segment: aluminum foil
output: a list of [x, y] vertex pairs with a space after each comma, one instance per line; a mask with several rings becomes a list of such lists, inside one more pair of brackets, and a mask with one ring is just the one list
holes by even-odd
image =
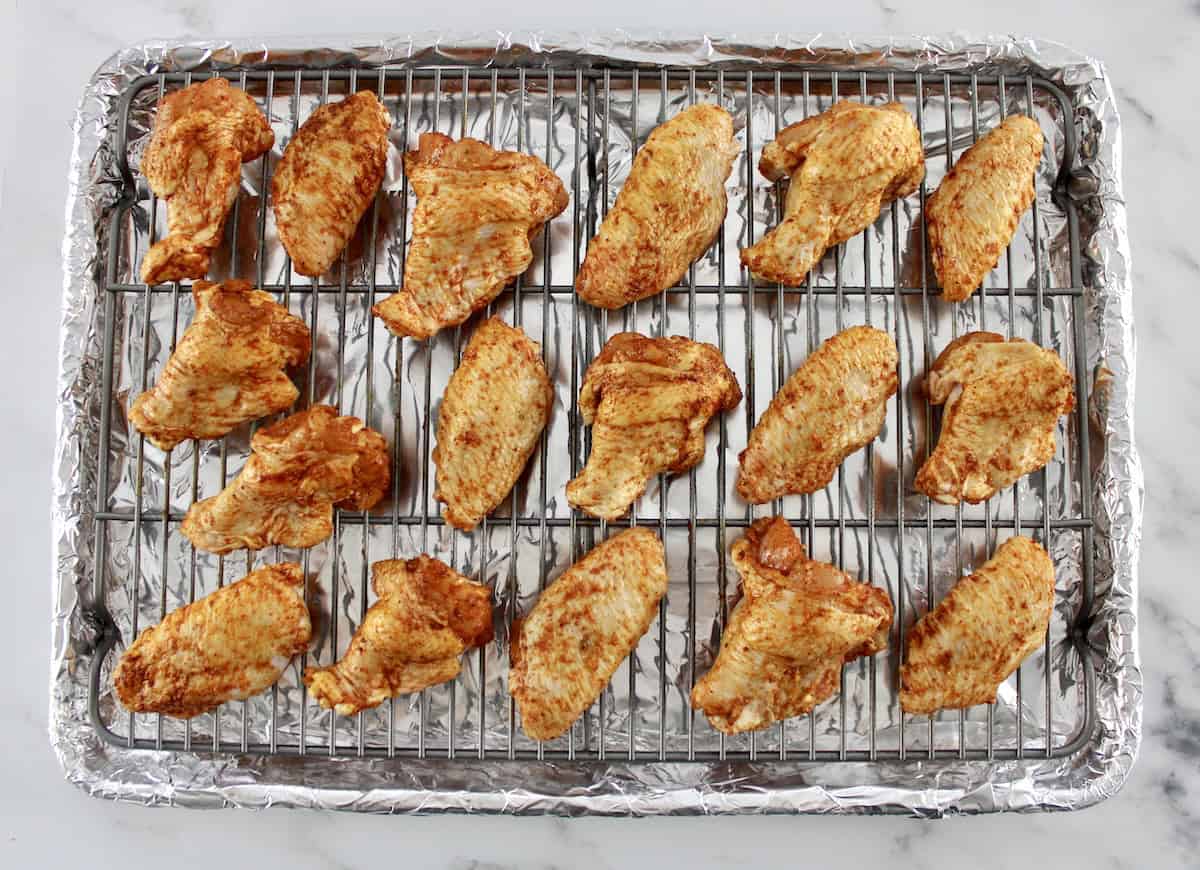
[[[1129, 256], [1120, 174], [1120, 126], [1103, 65], [1050, 42], [1002, 37], [850, 38], [773, 35], [744, 40], [534, 34], [337, 41], [154, 43], [128, 48], [106, 61], [87, 84], [76, 117], [68, 206], [53, 519], [55, 605], [52, 641], [50, 733], [67, 778], [94, 795], [152, 804], [322, 807], [377, 812], [441, 811], [581, 814], [892, 812], [917, 815], [1082, 808], [1119, 790], [1136, 755], [1141, 729], [1141, 681], [1136, 642], [1136, 578], [1143, 486], [1132, 430], [1134, 352]], [[120, 98], [139, 76], [154, 72], [276, 68], [281, 83], [296, 64], [372, 78], [386, 64], [390, 82], [435, 63], [476, 69], [466, 96], [446, 71], [439, 100], [422, 78], [407, 103], [393, 102], [393, 160], [378, 210], [380, 227], [412, 209], [398, 157], [422, 129], [465, 134], [543, 155], [572, 191], [573, 205], [550, 225], [518, 295], [507, 291], [496, 308], [544, 343], [558, 398], [546, 443], [511, 503], [473, 537], [417, 522], [432, 514], [424, 391], [439, 397], [464, 335], [451, 329], [430, 343], [394, 342], [370, 319], [368, 294], [303, 294], [288, 299], [293, 311], [318, 327], [308, 395], [368, 418], [397, 447], [398, 485], [368, 527], [344, 521], [336, 539], [308, 553], [317, 630], [309, 661], [326, 665], [345, 645], [367, 604], [366, 569], [375, 559], [430, 551], [493, 586], [500, 613], [521, 612], [599, 533], [556, 524], [570, 516], [561, 489], [587, 453], [571, 404], [581, 371], [606, 337], [623, 328], [682, 333], [721, 343], [748, 397], [710, 436], [707, 457], [694, 474], [652, 484], [637, 508], [639, 520], [687, 517], [693, 496], [699, 516], [745, 516], [731, 489], [747, 428], [781, 381], [819, 341], [846, 324], [868, 321], [899, 334], [905, 390], [872, 450], [847, 460], [840, 491], [783, 501], [788, 517], [814, 520], [806, 538], [813, 552], [888, 590], [898, 605], [898, 634], [996, 545], [983, 528], [867, 529], [864, 523], [926, 519], [927, 501], [911, 492], [913, 462], [929, 441], [928, 421], [913, 389], [927, 360], [957, 332], [980, 327], [1043, 340], [1086, 377], [1086, 412], [1063, 423], [1055, 462], [1010, 493], [962, 513], [967, 520], [1079, 516], [1090, 496], [1095, 523], [1090, 553], [1079, 529], [1055, 528], [1044, 538], [1058, 569], [1058, 600], [1048, 648], [1022, 666], [1023, 706], [1015, 706], [1015, 678], [1004, 685], [990, 722], [985, 708], [900, 723], [893, 657], [848, 666], [841, 697], [789, 727], [726, 741], [727, 761], [625, 761], [630, 746], [642, 757], [719, 753], [722, 741], [685, 703], [689, 680], [715, 655], [721, 613], [735, 600], [737, 579], [722, 553], [739, 529], [663, 527], [672, 586], [662, 615], [583, 721], [539, 759], [525, 757], [537, 747], [513, 730], [504, 685], [507, 633], [466, 661], [458, 682], [345, 721], [299, 702], [297, 662], [273, 692], [184, 725], [123, 714], [108, 688], [113, 654], [99, 668], [94, 715], [119, 738], [189, 740], [194, 751], [129, 749], [101, 739], [88, 715], [94, 659], [177, 605], [286, 552], [218, 560], [191, 553], [176, 520], [194, 497], [213, 494], [245, 457], [250, 429], [165, 456], [131, 437], [123, 415], [192, 315], [187, 295], [107, 293], [104, 283], [133, 284], [151, 223], [164, 224], [163, 208], [151, 213], [143, 180], [134, 207], [123, 209], [152, 120], [153, 87], [130, 102], [126, 152], [117, 149]], [[840, 302], [835, 286], [920, 286], [919, 217], [912, 202], [900, 204], [813, 274], [817, 294], [759, 288], [756, 301], [699, 294], [692, 322], [685, 292], [601, 318], [551, 288], [569, 282], [587, 239], [627, 173], [634, 148], [662, 116], [698, 95], [729, 107], [744, 150], [730, 181], [731, 204], [721, 245], [696, 265], [696, 285], [740, 284], [735, 249], [773, 223], [779, 193], [749, 169], [775, 127], [828, 107], [830, 94], [779, 86], [765, 70], [748, 94], [743, 69], [782, 62], [797, 70], [843, 68], [842, 95], [882, 101], [886, 82], [859, 80], [857, 70], [922, 72], [930, 191], [945, 172], [945, 140], [959, 156], [976, 128], [990, 128], [1001, 109], [999, 89], [973, 107], [958, 88], [938, 96], [943, 72], [1009, 76], [1009, 110], [1024, 110], [1026, 74], [1054, 83], [1067, 104], [1040, 95], [1028, 106], [1050, 136], [1034, 219], [1024, 221], [1008, 262], [1013, 286], [1084, 287], [1080, 307], [1067, 295], [1004, 297], [923, 312], [920, 295], [897, 298], [890, 289]], [[238, 210], [213, 273], [304, 285], [288, 268], [262, 200], [263, 173], [322, 94], [310, 87], [267, 100], [278, 143], [268, 162], [246, 165]], [[586, 93], [575, 91], [575, 70], [604, 63], [731, 71], [722, 80], [670, 81], [665, 93], [647, 85], [635, 99], [625, 79]], [[395, 285], [402, 274], [403, 238], [360, 231], [346, 260], [350, 287]], [[491, 68], [556, 69], [556, 91], [532, 76], [523, 101], [510, 78], [489, 85]], [[991, 733], [997, 747], [1025, 745], [1027, 757], [1008, 760], [957, 758], [959, 745], [978, 755]], [[1079, 215], [1080, 260], [1071, 264], [1069, 214], [1050, 193], [1057, 179]], [[1069, 638], [1077, 613], [1089, 603], [1082, 580], [1090, 557], [1095, 581], [1084, 641]], [[575, 132], [586, 123], [601, 151], [592, 168]], [[1064, 125], [1073, 125], [1079, 157], [1063, 173]], [[890, 752], [904, 745], [906, 760], [806, 760]], [[309, 755], [256, 753], [258, 744], [290, 747], [303, 740]], [[141, 525], [96, 517], [101, 483], [107, 515], [141, 514]], [[1078, 745], [1063, 758], [1037, 758], [1047, 735], [1052, 746]], [[355, 757], [359, 748], [396, 747], [403, 757]], [[214, 733], [247, 751], [209, 752]], [[1086, 329], [1086, 359], [1076, 358], [1075, 327]], [[114, 360], [108, 395], [101, 380], [106, 358]], [[107, 426], [109, 450], [100, 465], [100, 436]], [[169, 523], [144, 520], [167, 506]], [[1003, 266], [986, 286], [1007, 285]], [[512, 513], [550, 523], [510, 523]]]

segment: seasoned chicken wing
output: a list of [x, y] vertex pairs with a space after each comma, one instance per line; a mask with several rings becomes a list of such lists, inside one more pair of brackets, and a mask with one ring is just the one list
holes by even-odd
[[1042, 155], [1043, 138], [1039, 125], [1026, 116], [1011, 116], [967, 150], [928, 200], [926, 207], [926, 221], [932, 261], [946, 300], [965, 301], [981, 283], [1012, 239], [1022, 215], [1031, 204], [1035, 194], [1033, 176]]
[[884, 590], [856, 582], [834, 566], [808, 559], [793, 530], [781, 516], [757, 520], [733, 546], [733, 561], [742, 577], [742, 598], [732, 614], [712, 669], [693, 686], [691, 701], [719, 731], [730, 734], [760, 729], [774, 722], [811, 711], [838, 689], [842, 663], [886, 649], [893, 612], [892, 604]]
[[832, 658], [847, 661], [885, 649], [894, 609], [885, 591], [867, 584], [855, 582], [849, 575], [830, 564], [809, 559], [793, 529], [782, 516], [757, 520], [732, 547], [732, 560], [742, 578], [743, 592], [751, 602], [743, 624], [746, 640], [755, 649], [784, 657], [798, 664], [811, 664]]
[[898, 389], [896, 344], [887, 333], [865, 326], [853, 326], [827, 340], [790, 376], [753, 428], [746, 448], [739, 456], [740, 467], [736, 488], [744, 500], [758, 505], [787, 494], [812, 493], [828, 485], [841, 461], [876, 437], [885, 420], [887, 399]]
[[429, 337], [445, 327], [462, 323], [475, 311], [490, 303], [514, 277], [523, 273], [532, 261], [531, 240], [545, 223], [563, 211], [570, 199], [559, 177], [538, 158], [522, 153], [496, 150], [473, 138], [455, 141], [440, 133], [423, 133], [417, 150], [404, 155], [405, 171], [419, 201], [412, 217], [412, 238], [406, 261], [403, 287], [372, 310], [398, 336]]
[[932, 404], [944, 404], [941, 434], [935, 449], [918, 471], [914, 488], [942, 504], [979, 503], [1023, 476], [1042, 467], [1054, 456], [1057, 419], [1074, 408], [1073, 380], [1058, 355], [1022, 339], [1006, 340], [994, 333], [973, 332], [950, 343], [937, 358], [925, 382], [925, 391]]
[[310, 616], [303, 597], [303, 576], [299, 564], [283, 563], [260, 568], [242, 579], [168, 614], [161, 623], [142, 632], [122, 656], [114, 672], [114, 686], [121, 703], [131, 712], [155, 712], [179, 718], [191, 718], [226, 701], [247, 699], [274, 684], [293, 657], [305, 649], [311, 637]]
[[904, 712], [921, 714], [994, 702], [999, 685], [1044, 641], [1053, 607], [1056, 574], [1050, 557], [1042, 547], [1025, 536], [1007, 540], [977, 572], [959, 581], [942, 602], [918, 622], [909, 635], [906, 659], [901, 668], [900, 704]]
[[701, 462], [705, 451], [705, 428], [714, 414], [734, 408], [741, 399], [740, 387], [715, 346], [678, 337], [652, 339], [636, 333], [614, 334], [588, 368], [579, 396], [579, 409], [585, 423], [593, 427], [591, 452], [584, 470], [566, 486], [568, 503], [594, 516], [609, 519], [619, 518], [644, 491], [648, 479], [660, 472], [679, 473]]
[[158, 383], [136, 399], [129, 413], [129, 421], [160, 449], [169, 450], [187, 438], [221, 438], [239, 424], [285, 410], [300, 394], [283, 369], [306, 362], [310, 352], [310, 335], [305, 323], [248, 282], [232, 280], [218, 285], [198, 280], [192, 288], [196, 314], [164, 368]]
[[782, 222], [751, 247], [741, 250], [741, 261], [756, 277], [797, 286], [828, 249], [847, 240], [874, 223], [884, 204], [917, 190], [924, 175], [924, 155], [919, 131], [906, 110], [898, 102], [875, 107], [844, 99], [819, 115], [786, 127], [763, 151], [758, 170], [771, 181], [790, 176]]
[[384, 496], [391, 478], [385, 439], [353, 416], [338, 416], [334, 407], [319, 405], [289, 417], [256, 433], [251, 443], [252, 454], [236, 478], [217, 495], [192, 504], [184, 519], [181, 530], [197, 549], [220, 554], [239, 549], [256, 549], [275, 544], [301, 548], [314, 546], [333, 532], [333, 506], [359, 511], [371, 508]]
[[650, 626], [668, 584], [662, 542], [648, 529], [633, 527], [601, 543], [546, 588], [527, 617], [513, 626], [509, 691], [518, 704], [523, 731], [533, 739], [546, 740], [560, 736], [597, 699], [615, 671]]
[[272, 200], [279, 237], [300, 275], [320, 276], [330, 268], [345, 247], [365, 211], [372, 202], [386, 171], [390, 117], [374, 92], [362, 91], [316, 109], [288, 144], [272, 178]]
[[691, 264], [711, 245], [724, 220], [727, 204], [725, 184], [740, 148], [733, 137], [733, 121], [728, 112], [718, 106], [702, 104], [690, 107], [654, 129], [636, 155], [628, 176], [596, 237], [591, 240], [576, 280], [576, 290], [583, 300], [600, 307], [613, 309], [657, 293], [679, 282]]
[[142, 157], [141, 169], [153, 191], [168, 207], [168, 235], [148, 249], [141, 266], [142, 281], [153, 284], [207, 276], [211, 253], [220, 243], [226, 215], [237, 196], [242, 163], [256, 159], [273, 147], [274, 135], [264, 115], [247, 93], [231, 87], [227, 81], [216, 77], [169, 94], [159, 102], [152, 137]]
[[435, 498], [446, 504], [445, 516], [449, 524], [468, 532], [511, 491], [527, 462], [547, 422], [554, 399], [552, 383], [541, 358], [539, 345], [495, 316], [478, 326], [463, 354], [462, 361], [448, 383], [438, 416], [437, 445], [431, 454], [437, 469]]
[[692, 707], [703, 712], [712, 726], [723, 733], [734, 734], [762, 729], [775, 722], [806, 714], [834, 695], [839, 687], [842, 664], [841, 660], [831, 659], [801, 666], [789, 659], [756, 649], [747, 641], [743, 627], [747, 613], [741, 605], [732, 614], [722, 639], [720, 652], [712, 667], [693, 687], [690, 697]]
[[372, 586], [378, 598], [353, 636], [346, 654], [334, 666], [306, 669], [303, 680], [321, 706], [347, 716], [379, 704], [393, 696], [414, 692], [454, 678], [460, 672], [460, 654], [469, 649], [489, 642], [493, 635], [490, 589], [463, 576], [439, 560], [423, 555], [411, 560], [390, 560], [374, 563]]

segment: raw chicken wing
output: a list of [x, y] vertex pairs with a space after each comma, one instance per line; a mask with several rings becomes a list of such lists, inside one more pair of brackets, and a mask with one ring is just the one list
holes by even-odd
[[423, 133], [417, 150], [404, 155], [405, 171], [419, 201], [412, 217], [412, 238], [406, 261], [403, 287], [372, 310], [396, 336], [430, 337], [444, 327], [462, 323], [475, 311], [490, 303], [514, 277], [523, 273], [532, 261], [531, 240], [547, 221], [564, 211], [569, 199], [561, 180], [538, 158], [522, 153], [496, 150], [473, 138], [455, 141], [440, 133]]
[[705, 428], [714, 414], [734, 408], [741, 399], [740, 387], [715, 346], [677, 337], [652, 339], [636, 333], [620, 333], [610, 339], [587, 370], [578, 403], [584, 423], [593, 426], [591, 453], [584, 469], [566, 488], [568, 503], [594, 516], [612, 520], [621, 516], [644, 491], [648, 479], [660, 472], [679, 473], [701, 462], [705, 451]]
[[333, 666], [307, 669], [303, 680], [321, 706], [347, 716], [375, 706], [393, 696], [415, 692], [454, 678], [460, 671], [459, 656], [468, 649], [490, 642], [493, 634], [490, 589], [463, 576], [439, 560], [423, 555], [411, 560], [391, 560], [374, 563], [372, 585], [378, 599], [354, 635], [345, 656]]
[[844, 99], [819, 115], [786, 127], [764, 149], [758, 170], [772, 182], [790, 176], [782, 222], [754, 245], [741, 251], [741, 261], [758, 278], [798, 286], [828, 249], [847, 240], [874, 223], [885, 203], [915, 192], [924, 176], [924, 155], [919, 131], [904, 107], [897, 102], [875, 107]]
[[734, 734], [762, 729], [775, 722], [805, 714], [833, 696], [839, 687], [842, 661], [831, 659], [809, 665], [798, 665], [786, 658], [761, 651], [750, 645], [744, 633], [745, 607], [740, 605], [732, 613], [721, 642], [720, 652], [712, 667], [693, 687], [690, 697], [692, 707], [703, 712], [712, 726], [723, 733]]
[[810, 560], [789, 524], [781, 516], [757, 520], [732, 547], [733, 561], [742, 577], [742, 599], [732, 614], [712, 669], [693, 686], [691, 701], [719, 731], [730, 734], [760, 729], [772, 723], [808, 712], [838, 690], [842, 663], [886, 649], [893, 612], [892, 604], [884, 590], [856, 582], [832, 565]]
[[892, 618], [892, 605], [885, 591], [867, 584], [855, 582], [849, 575], [830, 564], [809, 559], [793, 529], [782, 516], [757, 520], [732, 547], [733, 562], [742, 578], [744, 594], [752, 601], [744, 621], [746, 640], [755, 649], [784, 657], [798, 664], [814, 664], [831, 658], [846, 661], [885, 649]]
[[338, 102], [319, 107], [290, 140], [272, 179], [272, 197], [278, 235], [299, 274], [318, 277], [326, 272], [342, 252], [385, 176], [391, 118], [374, 93], [361, 90]]
[[926, 217], [931, 257], [945, 298], [952, 301], [964, 301], [979, 287], [985, 276], [997, 263], [1002, 252], [1012, 239], [1022, 215], [1031, 204], [1035, 194], [1033, 176], [1042, 155], [1043, 137], [1038, 123], [1025, 116], [1011, 116], [972, 146], [954, 166], [927, 202]]
[[385, 439], [353, 416], [339, 417], [334, 407], [319, 405], [292, 416], [256, 433], [251, 443], [252, 454], [237, 477], [220, 494], [193, 504], [183, 520], [182, 531], [197, 549], [222, 554], [239, 549], [256, 549], [275, 544], [300, 548], [310, 547], [326, 539], [333, 531], [333, 506], [359, 511], [370, 509], [384, 496], [391, 478]]
[[740, 467], [736, 489], [747, 502], [758, 504], [789, 494], [812, 493], [828, 485], [841, 461], [876, 437], [885, 420], [887, 399], [898, 389], [896, 344], [887, 333], [865, 326], [853, 326], [827, 340], [787, 380], [756, 424], [739, 459]]
[[249, 282], [231, 280], [218, 285], [198, 280], [192, 288], [196, 314], [167, 363], [157, 385], [134, 400], [128, 420], [160, 449], [169, 450], [187, 438], [220, 438], [240, 424], [284, 410], [296, 400], [298, 391], [283, 369], [305, 363], [310, 353], [310, 334], [303, 322]]
[[905, 712], [921, 714], [994, 702], [999, 685], [1044, 641], [1053, 607], [1055, 582], [1054, 566], [1045, 549], [1027, 537], [1014, 537], [1005, 542], [977, 572], [959, 581], [942, 602], [918, 622], [909, 635], [906, 660], [901, 668], [900, 705]]
[[1074, 407], [1073, 379], [1057, 354], [1022, 339], [1007, 340], [995, 333], [973, 332], [950, 343], [937, 358], [924, 384], [930, 402], [945, 405], [940, 438], [933, 452], [919, 470], [914, 481], [916, 489], [942, 504], [979, 503], [1031, 471], [1041, 468], [1054, 456], [1057, 419]]
[[600, 544], [547, 587], [528, 616], [513, 627], [509, 691], [518, 704], [523, 731], [532, 738], [545, 741], [562, 735], [598, 697], [616, 670], [650, 626], [668, 586], [663, 545], [649, 529], [633, 527]]
[[221, 240], [226, 215], [236, 198], [240, 183], [241, 164], [258, 158], [272, 148], [275, 137], [264, 115], [247, 93], [231, 87], [227, 81], [216, 77], [169, 94], [158, 105], [152, 138], [142, 157], [141, 169], [153, 191], [168, 207], [168, 236], [154, 244], [144, 257], [141, 268], [141, 279], [149, 285], [207, 276], [211, 254]]
[[161, 623], [142, 632], [121, 657], [114, 674], [114, 687], [123, 707], [133, 712], [155, 712], [179, 718], [190, 718], [230, 700], [244, 700], [274, 684], [293, 657], [305, 649], [311, 637], [310, 617], [303, 598], [303, 576], [299, 564], [283, 563], [260, 568], [242, 579], [168, 614]]
[[495, 316], [480, 324], [464, 351], [461, 364], [448, 383], [438, 415], [437, 444], [432, 455], [437, 471], [435, 498], [446, 504], [445, 516], [450, 525], [469, 532], [511, 491], [527, 462], [547, 422], [554, 397], [551, 381], [541, 358], [539, 345]]
[[636, 155], [627, 178], [595, 238], [590, 243], [576, 281], [577, 292], [585, 301], [610, 310], [652, 295], [676, 284], [712, 243], [723, 222], [727, 206], [725, 184], [740, 148], [733, 137], [733, 122], [728, 112], [717, 106], [703, 104], [690, 107], [656, 128]]

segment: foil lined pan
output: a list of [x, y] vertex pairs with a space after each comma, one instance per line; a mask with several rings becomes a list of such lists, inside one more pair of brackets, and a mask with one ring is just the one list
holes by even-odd
[[[248, 41], [133, 46], [107, 61], [87, 85], [76, 118], [65, 256], [58, 437], [53, 500], [56, 605], [51, 668], [51, 736], [67, 777], [92, 794], [146, 803], [199, 806], [280, 804], [405, 813], [431, 810], [580, 814], [710, 813], [709, 812], [953, 812], [1079, 808], [1103, 799], [1121, 786], [1140, 742], [1141, 680], [1136, 648], [1136, 581], [1143, 479], [1133, 443], [1133, 304], [1120, 188], [1120, 128], [1103, 66], [1053, 43], [953, 37], [888, 40], [781, 37], [747, 41], [524, 35], [273, 45]], [[504, 683], [508, 633], [466, 661], [453, 686], [340, 722], [299, 699], [295, 663], [276, 691], [188, 726], [147, 716], [130, 721], [107, 689], [115, 653], [104, 656], [89, 721], [89, 681], [97, 658], [173, 608], [275, 555], [195, 557], [176, 528], [144, 517], [167, 505], [172, 516], [217, 491], [221, 445], [182, 445], [170, 455], [139, 447], [123, 415], [167, 357], [172, 336], [191, 320], [186, 292], [175, 309], [172, 296], [109, 292], [133, 284], [152, 220], [162, 227], [166, 210], [152, 212], [142, 188], [131, 208], [124, 208], [158, 91], [144, 88], [131, 99], [124, 131], [121, 100], [141, 75], [192, 70], [197, 76], [215, 68], [356, 70], [360, 84], [386, 66], [391, 84], [435, 64], [471, 66], [473, 88], [457, 91], [449, 72], [408, 82], [409, 101], [393, 103], [392, 168], [379, 207], [379, 227], [398, 225], [413, 201], [400, 172], [398, 154], [429, 128], [533, 151], [548, 160], [572, 190], [573, 203], [538, 243], [520, 295], [505, 292], [496, 311], [543, 343], [558, 397], [544, 448], [509, 506], [473, 538], [415, 520], [438, 515], [427, 491], [429, 410], [433, 413], [464, 336], [448, 330], [428, 345], [396, 342], [371, 320], [367, 293], [296, 293], [288, 301], [296, 314], [316, 318], [315, 399], [367, 417], [396, 447], [401, 473], [377, 523], [353, 525], [311, 552], [315, 611], [319, 615], [310, 662], [327, 665], [344, 648], [367, 602], [365, 576], [370, 561], [424, 551], [453, 562], [495, 588], [498, 612], [522, 612], [602, 531], [569, 527], [562, 486], [587, 455], [571, 397], [583, 368], [609, 335], [624, 328], [686, 334], [723, 346], [748, 398], [726, 421], [724, 441], [711, 429], [705, 462], [695, 471], [695, 515], [731, 523], [692, 535], [666, 518], [689, 517], [693, 476], [651, 484], [637, 517], [664, 532], [672, 587], [659, 620], [571, 736], [543, 748], [513, 731]], [[1003, 689], [990, 718], [986, 708], [902, 724], [896, 706], [895, 659], [847, 667], [842, 693], [807, 721], [724, 743], [685, 702], [691, 676], [707, 667], [737, 575], [723, 555], [745, 510], [731, 493], [746, 430], [780, 382], [821, 341], [842, 326], [869, 321], [900, 335], [904, 388], [871, 454], [851, 456], [840, 492], [783, 500], [817, 556], [886, 588], [910, 626], [960, 575], [985, 559], [1006, 522], [1085, 516], [1089, 503], [1094, 530], [1056, 525], [1043, 537], [1058, 567], [1058, 601], [1047, 647], [1022, 667], [1023, 704], [1016, 706], [1013, 679]], [[662, 116], [699, 97], [722, 102], [734, 115], [740, 141], [721, 256], [710, 253], [695, 268], [695, 286], [742, 286], [735, 249], [774, 223], [779, 193], [749, 169], [773, 129], [829, 106], [830, 95], [771, 77], [783, 62], [789, 71], [843, 69], [842, 95], [884, 99], [887, 85], [858, 72], [921, 72], [930, 191], [945, 172], [946, 142], [957, 157], [1002, 111], [1000, 88], [972, 103], [959, 85], [939, 91], [944, 73], [1010, 76], [1009, 101], [1025, 101], [1050, 135], [1036, 212], [1023, 223], [1009, 260], [1012, 287], [1082, 287], [1081, 303], [1066, 295], [994, 295], [952, 310], [890, 288], [920, 286], [920, 218], [911, 202], [887, 211], [865, 235], [826, 259], [812, 280], [816, 293], [759, 286], [755, 302], [671, 293], [665, 307], [585, 316], [568, 293], [550, 291], [568, 283], [605, 204], [610, 204], [640, 143]], [[910, 478], [930, 438], [922, 402], [911, 386], [951, 335], [977, 327], [1038, 339], [1062, 354], [1088, 405], [1059, 428], [1059, 454], [1042, 476], [962, 516], [990, 528], [884, 527], [888, 521], [927, 520]], [[292, 285], [269, 210], [262, 212], [262, 169], [245, 166], [238, 219], [214, 265], [214, 273]], [[350, 287], [398, 285], [403, 237], [359, 232], [346, 259]], [[272, 162], [321, 95], [311, 85], [287, 93], [278, 71], [269, 113], [278, 135]], [[625, 79], [577, 88], [580, 69], [646, 65], [636, 96]], [[549, 93], [545, 79], [489, 79], [491, 69], [559, 69]], [[224, 443], [228, 473], [244, 458], [249, 427]], [[193, 750], [130, 749], [112, 741], [188, 741]], [[731, 72], [659, 85], [658, 69]], [[1054, 85], [1062, 100], [1034, 94], [1022, 84], [1029, 75]], [[840, 299], [836, 286], [876, 286], [876, 294]], [[141, 524], [96, 516], [101, 481], [106, 516], [143, 515]], [[916, 100], [900, 83], [894, 96], [916, 113]], [[1065, 166], [1067, 125], [1073, 130], [1075, 158]], [[99, 465], [101, 433], [108, 426], [106, 468]], [[102, 395], [106, 359], [112, 361], [110, 395]], [[270, 753], [303, 742], [309, 755]], [[741, 70], [762, 67], [749, 92]], [[594, 138], [591, 150], [577, 131], [585, 124]]]

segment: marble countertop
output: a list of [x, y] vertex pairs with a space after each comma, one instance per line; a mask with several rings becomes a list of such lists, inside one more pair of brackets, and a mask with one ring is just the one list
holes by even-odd
[[[0, 502], [4, 551], [8, 556], [7, 630], [0, 634], [0, 650], [9, 665], [0, 717], [0, 866], [25, 867], [50, 854], [63, 864], [140, 867], [232, 866], [361, 867], [397, 860], [414, 867], [641, 866], [671, 854], [682, 867], [815, 861], [841, 865], [1122, 867], [1195, 865], [1200, 843], [1200, 590], [1185, 568], [1194, 558], [1191, 522], [1200, 521], [1200, 452], [1185, 447], [1200, 441], [1200, 367], [1192, 361], [1186, 324], [1200, 323], [1200, 255], [1185, 208], [1197, 192], [1196, 147], [1200, 125], [1185, 87], [1200, 79], [1200, 4], [1193, 0], [1153, 0], [1148, 4], [1018, 2], [999, 7], [923, 0], [904, 11], [885, 0], [851, 0], [815, 13], [779, 0], [739, 6], [708, 0], [651, 5], [619, 0], [572, 11], [569, 4], [533, 0], [516, 12], [489, 12], [486, 3], [458, 3], [432, 14], [396, 4], [298, 0], [286, 7], [247, 0], [231, 7], [203, 0], [181, 3], [117, 0], [99, 5], [3, 0], [0, 19], [11, 45], [0, 59], [0, 89], [6, 109], [0, 132], [0, 238], [12, 304], [0, 340], [0, 370], [19, 376], [0, 379], [0, 454], [23, 459], [7, 467]], [[1145, 677], [1145, 731], [1141, 756], [1123, 793], [1096, 808], [1069, 814], [976, 818], [927, 823], [885, 818], [787, 818], [583, 820], [442, 817], [386, 818], [296, 811], [232, 812], [157, 811], [93, 800], [63, 783], [46, 734], [50, 533], [46, 505], [54, 435], [54, 386], [61, 273], [59, 263], [72, 114], [81, 85], [101, 60], [124, 44], [157, 36], [392, 32], [439, 27], [477, 30], [493, 22], [515, 30], [630, 27], [740, 32], [776, 29], [878, 33], [1007, 31], [1059, 40], [1107, 61], [1124, 123], [1124, 178], [1133, 255], [1139, 349], [1138, 434], [1148, 494], [1141, 566], [1141, 647]], [[43, 66], [47, 47], [53, 47], [54, 67]]]

